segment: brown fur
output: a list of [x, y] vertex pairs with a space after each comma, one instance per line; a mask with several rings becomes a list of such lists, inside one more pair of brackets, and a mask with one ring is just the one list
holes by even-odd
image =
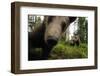
[[71, 38], [70, 44], [74, 46], [75, 45], [79, 46], [80, 44], [80, 39], [79, 35], [72, 36], [72, 40]]
[[72, 22], [77, 18], [75, 17], [71, 17], [57, 16], [45, 16], [43, 23], [36, 29], [35, 28], [34, 32], [30, 32], [28, 35], [28, 41], [29, 49], [28, 47], [29, 52], [28, 57], [29, 55], [29, 60], [35, 60], [31, 57], [33, 56], [31, 52], [32, 50], [30, 49], [35, 48], [42, 48], [42, 55], [40, 59], [48, 59], [49, 56], [52, 49], [57, 43], [59, 39], [61, 36], [61, 35], [66, 29], [70, 24]]

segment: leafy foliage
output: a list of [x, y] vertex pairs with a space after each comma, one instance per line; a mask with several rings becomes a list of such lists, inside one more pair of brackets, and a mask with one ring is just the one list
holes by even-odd
[[84, 42], [87, 43], [87, 42], [88, 38], [87, 40], [88, 36], [87, 37], [88, 33], [88, 24], [86, 18], [87, 17], [79, 17], [78, 22], [78, 31], [77, 32], [80, 37], [81, 42], [84, 43]]

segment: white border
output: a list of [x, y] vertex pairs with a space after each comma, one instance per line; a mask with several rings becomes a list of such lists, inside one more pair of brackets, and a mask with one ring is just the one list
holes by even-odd
[[[20, 32], [21, 30], [20, 34], [21, 32], [20, 37], [20, 45], [21, 43], [20, 48], [21, 46], [20, 51], [20, 68], [21, 70], [34, 69], [52, 68], [68, 67], [72, 67], [85, 66], [91, 66], [89, 65], [93, 66], [94, 64], [94, 11], [82, 10], [74, 9], [76, 10], [70, 9], [63, 9], [51, 8], [53, 9], [49, 8], [33, 7], [21, 7], [20, 10]], [[28, 61], [28, 31], [27, 33], [28, 29], [28, 14], [43, 15], [50, 15], [65, 16], [75, 16], [84, 17], [88, 17], [88, 58], [84, 59], [72, 59], [56, 60], [52, 60], [36, 61]]]

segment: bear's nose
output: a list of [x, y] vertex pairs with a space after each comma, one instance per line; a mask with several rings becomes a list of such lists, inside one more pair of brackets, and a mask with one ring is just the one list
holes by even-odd
[[58, 39], [55, 37], [49, 37], [47, 40], [47, 44], [52, 46], [57, 44]]

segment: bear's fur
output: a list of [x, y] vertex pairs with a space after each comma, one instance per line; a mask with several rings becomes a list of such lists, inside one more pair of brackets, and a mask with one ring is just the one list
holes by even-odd
[[62, 33], [65, 32], [66, 29], [70, 24], [71, 23], [74, 21], [75, 21], [76, 17], [71, 17], [57, 16], [45, 16], [44, 19], [43, 23], [37, 28], [32, 32], [29, 32], [28, 35], [28, 59], [30, 60], [34, 60], [32, 53], [32, 49], [35, 48], [42, 48], [42, 55], [40, 59], [41, 60], [49, 59], [48, 58], [52, 49], [57, 43], [59, 39], [60, 38]]

